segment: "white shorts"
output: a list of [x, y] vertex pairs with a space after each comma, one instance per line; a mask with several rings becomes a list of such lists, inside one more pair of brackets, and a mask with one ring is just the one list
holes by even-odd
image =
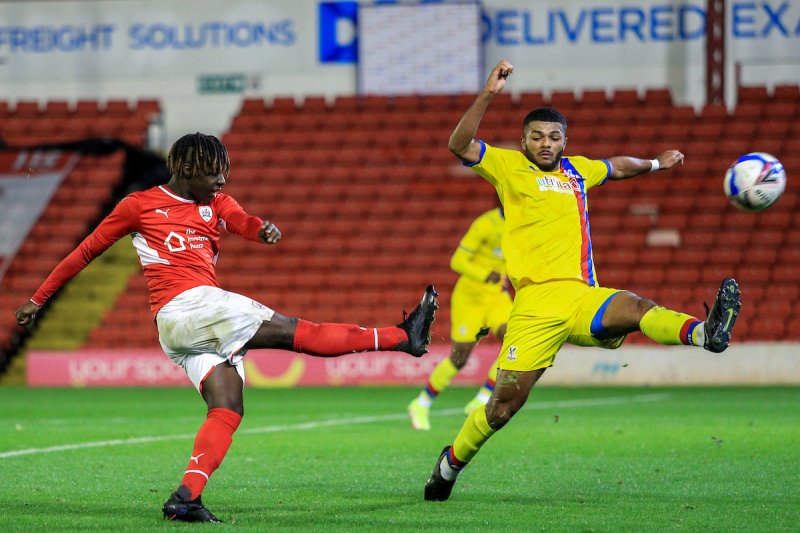
[[235, 366], [244, 383], [244, 367], [242, 359], [246, 352], [244, 345], [253, 337], [264, 321], [270, 321], [274, 314], [273, 310], [247, 297], [212, 286], [198, 286], [180, 293], [160, 309], [156, 317], [160, 343], [165, 353], [177, 364], [183, 368], [198, 391], [202, 390], [202, 382], [216, 366], [226, 361]]

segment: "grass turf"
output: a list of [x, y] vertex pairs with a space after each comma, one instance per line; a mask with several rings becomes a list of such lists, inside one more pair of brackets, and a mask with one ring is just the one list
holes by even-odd
[[[486, 445], [459, 480], [448, 503], [422, 501], [422, 488], [442, 446], [451, 442], [464, 418], [456, 412], [472, 397], [473, 389], [449, 389], [434, 404], [431, 432], [413, 432], [404, 415], [405, 406], [419, 390], [396, 388], [348, 388], [338, 389], [246, 390], [246, 414], [227, 457], [202, 496], [209, 509], [238, 530], [391, 531], [435, 530], [444, 531], [797, 531], [800, 523], [800, 493], [798, 489], [800, 429], [800, 388], [684, 388], [680, 389], [542, 388], [535, 390], [524, 410]], [[204, 526], [163, 522], [159, 508], [180, 479], [205, 410], [201, 400], [192, 389], [99, 389], [85, 390], [0, 388], [0, 528], [4, 531], [69, 530], [150, 531], [157, 527], [179, 530]], [[9, 455], [9, 451], [40, 448], [35, 454]]]

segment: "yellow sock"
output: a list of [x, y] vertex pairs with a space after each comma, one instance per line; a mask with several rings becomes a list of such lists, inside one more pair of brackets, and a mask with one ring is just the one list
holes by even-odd
[[455, 376], [459, 373], [459, 371], [448, 357], [443, 360], [436, 366], [429, 379], [429, 388], [432, 388], [434, 393], [437, 394], [444, 390]]
[[497, 372], [498, 374], [498, 368], [497, 364], [493, 364], [491, 368], [489, 370], [487, 374], [487, 378], [489, 381], [496, 382]]
[[656, 306], [649, 310], [640, 321], [640, 329], [644, 335], [663, 345], [703, 345], [703, 330], [701, 321], [689, 315], [670, 310], [660, 306]]
[[484, 409], [480, 408], [472, 412], [467, 418], [455, 439], [453, 446], [453, 453], [458, 460], [464, 463], [468, 462], [476, 455], [480, 448], [496, 431], [489, 426]]
[[488, 371], [486, 380], [480, 389], [476, 397], [480, 399], [485, 403], [487, 402], [491, 395], [495, 387], [498, 369], [496, 365], [493, 365]]

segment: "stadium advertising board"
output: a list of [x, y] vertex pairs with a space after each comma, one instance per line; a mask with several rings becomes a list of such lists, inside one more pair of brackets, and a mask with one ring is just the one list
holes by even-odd
[[[22, 87], [30, 82], [42, 82], [41, 92], [62, 95], [76, 88], [91, 94], [127, 88], [130, 96], [151, 95], [153, 90], [170, 92], [166, 80], [189, 79], [175, 89], [190, 95], [197, 76], [236, 73], [262, 76], [258, 90], [267, 94], [318, 93], [322, 90], [350, 94], [357, 90], [354, 64], [358, 62], [359, 15], [368, 8], [356, 2], [261, 2], [245, 0], [225, 2], [224, 10], [213, 0], [147, 2], [143, 0], [116, 1], [0, 2], [0, 72], [12, 95], [25, 96]], [[520, 69], [512, 81], [514, 90], [532, 90], [550, 86], [573, 87], [680, 83], [702, 85], [706, 13], [706, 0], [578, 0], [567, 2], [552, 0], [483, 0], [480, 33], [486, 66], [506, 57]], [[800, 2], [732, 0], [726, 3], [728, 62], [769, 67], [769, 77], [789, 77], [796, 82], [800, 42]], [[452, 30], [442, 27], [439, 19], [427, 17], [393, 39], [393, 47], [410, 50], [421, 37], [453, 40]], [[78, 84], [72, 88], [62, 83]]]
[[[544, 374], [542, 385], [744, 385], [800, 384], [800, 358], [796, 357], [797, 344], [749, 343], [744, 345], [732, 344], [725, 353], [724, 362], [719, 355], [698, 349], [692, 350], [681, 347], [626, 346], [616, 350], [607, 350], [566, 346], [560, 352], [553, 367]], [[389, 385], [423, 385], [435, 367], [450, 352], [447, 345], [435, 345], [429, 354], [417, 359], [396, 351], [349, 355], [336, 358], [313, 357], [280, 350], [251, 350], [245, 357], [247, 387], [262, 387]], [[149, 350], [83, 350], [75, 352], [29, 352], [27, 356], [27, 381], [30, 386], [84, 387], [133, 386], [191, 386], [185, 372], [157, 349]], [[453, 383], [477, 385], [483, 383], [490, 365], [494, 363], [499, 346], [487, 343], [478, 346], [465, 367]]]
[[[352, 95], [358, 93], [359, 19], [367, 3], [353, 1], [261, 2], [253, 0], [234, 0], [221, 4], [213, 0], [149, 2], [144, 0], [0, 2], [0, 76], [7, 99], [61, 99], [158, 98], [164, 111], [167, 142], [171, 142], [188, 130], [220, 134], [240, 107], [242, 96]], [[506, 57], [517, 67], [507, 87], [510, 92], [659, 87], [669, 87], [676, 102], [700, 106], [705, 98], [705, 0], [572, 0], [483, 0], [479, 28], [482, 65], [467, 78], [485, 80], [486, 69]], [[734, 103], [734, 65], [740, 65], [744, 84], [770, 85], [800, 82], [800, 2], [732, 0], [726, 3], [727, 47], [726, 91], [728, 104]], [[439, 19], [429, 16], [393, 38], [389, 48], [425, 56], [427, 52], [414, 52], [422, 38], [454, 43], [453, 29], [444, 29]], [[407, 80], [395, 79], [391, 91], [424, 90], [417, 74]], [[464, 56], [452, 51], [449, 59], [422, 58], [452, 66], [464, 64]]]
[[[267, 387], [322, 386], [377, 384], [415, 384], [425, 380], [439, 361], [447, 356], [449, 347], [442, 346], [433, 348], [431, 353], [419, 359], [400, 352], [380, 352], [331, 358], [312, 357], [282, 350], [250, 350], [245, 358], [248, 386]], [[27, 355], [27, 383], [32, 386], [90, 387], [95, 386], [181, 386], [190, 384], [183, 370], [158, 350], [82, 350], [71, 352], [30, 351]], [[496, 357], [498, 347], [487, 344], [476, 349], [476, 356], [472, 357], [455, 381], [467, 383], [482, 382], [489, 366]]]

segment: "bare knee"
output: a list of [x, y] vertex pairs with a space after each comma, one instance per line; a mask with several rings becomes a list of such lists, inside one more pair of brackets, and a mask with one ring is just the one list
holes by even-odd
[[209, 409], [220, 408], [226, 409], [234, 412], [243, 417], [244, 414], [243, 398], [241, 392], [240, 394], [230, 393], [232, 394], [216, 395], [212, 398], [206, 399], [207, 404]]
[[639, 324], [643, 316], [651, 309], [656, 306], [655, 302], [648, 299], [642, 298], [635, 294], [628, 291], [621, 291], [615, 295], [604, 312], [601, 321], [606, 336], [610, 337], [622, 335], [630, 333], [639, 329]]
[[220, 408], [231, 410], [242, 416], [244, 415], [243, 396], [243, 382], [235, 367], [226, 362], [217, 366], [202, 383], [201, 394], [209, 409]]

